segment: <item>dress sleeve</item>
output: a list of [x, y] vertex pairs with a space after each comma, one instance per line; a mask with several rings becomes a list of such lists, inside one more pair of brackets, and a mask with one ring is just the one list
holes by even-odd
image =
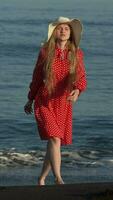
[[80, 48], [77, 53], [78, 63], [77, 69], [76, 74], [77, 72], [76, 76], [77, 74], [77, 80], [74, 82], [73, 89], [79, 89], [79, 93], [80, 92], [79, 94], [83, 91], [86, 89], [87, 85], [86, 72], [84, 62], [84, 54], [82, 50]]
[[32, 77], [32, 81], [30, 82], [29, 89], [30, 89], [28, 93], [28, 99], [30, 100], [34, 100], [37, 93], [40, 87], [43, 83], [43, 60], [44, 58], [43, 53], [43, 49], [41, 49], [38, 56], [35, 66]]

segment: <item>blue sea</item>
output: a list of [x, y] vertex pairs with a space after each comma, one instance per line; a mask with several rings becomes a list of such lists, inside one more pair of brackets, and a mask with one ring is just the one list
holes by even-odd
[[[59, 0], [55, 1], [49, 0], [1, 0], [0, 3], [0, 186], [21, 185], [36, 185], [38, 176], [40, 172], [46, 149], [46, 142], [40, 140], [34, 115], [26, 115], [24, 112], [24, 106], [27, 101], [27, 95], [34, 67], [41, 44], [47, 37], [47, 30], [48, 24], [59, 16], [74, 18], [78, 18], [82, 21], [84, 29], [80, 45], [84, 52], [84, 60], [86, 68], [88, 85], [87, 90], [80, 96], [78, 101], [73, 106], [73, 144], [68, 146], [62, 147], [62, 174], [65, 183], [100, 182], [113, 181], [113, 92], [113, 17], [113, 0], [69, 0]], [[53, 184], [54, 180], [51, 172], [47, 180], [47, 184]]]

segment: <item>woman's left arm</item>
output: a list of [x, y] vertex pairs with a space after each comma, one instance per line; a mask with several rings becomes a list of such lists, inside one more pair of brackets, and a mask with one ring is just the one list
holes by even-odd
[[74, 101], [75, 102], [78, 98], [81, 93], [82, 92], [86, 89], [87, 85], [86, 73], [84, 61], [84, 54], [82, 50], [80, 49], [78, 49], [77, 55], [78, 63], [76, 72], [77, 78], [77, 79], [73, 84], [73, 89], [69, 96], [67, 100], [72, 101]]
[[77, 79], [73, 85], [73, 89], [78, 89], [79, 91], [79, 96], [80, 94], [80, 93], [86, 89], [87, 85], [86, 73], [84, 61], [84, 54], [82, 50], [80, 49], [79, 49], [77, 54], [78, 60], [78, 64], [76, 74], [77, 72]]

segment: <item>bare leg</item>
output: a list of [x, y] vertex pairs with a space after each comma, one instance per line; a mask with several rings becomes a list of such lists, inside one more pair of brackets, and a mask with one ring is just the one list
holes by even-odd
[[39, 177], [38, 181], [38, 185], [45, 185], [45, 180], [52, 166], [52, 170], [55, 177], [55, 183], [58, 184], [64, 184], [63, 180], [62, 180], [60, 171], [61, 163], [61, 157], [60, 148], [61, 144], [60, 143], [60, 139], [55, 137], [52, 138], [48, 141], [46, 154], [45, 157], [45, 158], [42, 169], [41, 174]]
[[55, 137], [51, 137], [53, 138], [49, 139], [48, 143], [48, 147], [47, 150], [48, 154], [52, 169], [53, 173], [55, 177], [55, 183], [58, 184], [64, 184], [63, 180], [62, 179], [60, 170], [61, 166], [61, 154], [60, 150], [61, 142], [60, 138]]
[[38, 185], [45, 185], [45, 180], [47, 176], [48, 175], [50, 170], [51, 170], [51, 166], [48, 156], [48, 152], [47, 150], [45, 157], [42, 169], [41, 174], [38, 179]]

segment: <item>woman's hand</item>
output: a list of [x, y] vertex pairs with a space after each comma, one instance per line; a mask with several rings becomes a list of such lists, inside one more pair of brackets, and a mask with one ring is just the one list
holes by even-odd
[[78, 98], [79, 94], [79, 89], [74, 89], [76, 90], [72, 90], [72, 91], [67, 98], [68, 101], [76, 102]]
[[33, 112], [32, 106], [33, 102], [32, 100], [27, 100], [29, 101], [25, 104], [24, 109], [25, 113], [28, 114], [32, 114]]

